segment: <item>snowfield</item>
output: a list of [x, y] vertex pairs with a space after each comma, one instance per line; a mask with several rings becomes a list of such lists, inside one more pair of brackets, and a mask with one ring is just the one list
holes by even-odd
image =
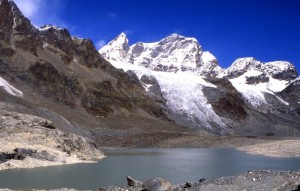
[[275, 79], [270, 76], [268, 76], [269, 78], [269, 82], [248, 85], [246, 82], [247, 77], [256, 76], [257, 76], [263, 73], [262, 72], [255, 70], [251, 70], [236, 78], [232, 79], [230, 79], [230, 81], [237, 90], [242, 94], [246, 101], [247, 101], [256, 108], [264, 104], [268, 104], [265, 99], [264, 93], [268, 93], [273, 95], [277, 97], [278, 100], [287, 105], [289, 104], [274, 94], [281, 91], [285, 88], [287, 87], [288, 81]]

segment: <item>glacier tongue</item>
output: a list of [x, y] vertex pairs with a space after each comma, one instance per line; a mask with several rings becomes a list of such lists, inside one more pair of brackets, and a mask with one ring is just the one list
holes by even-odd
[[[212, 84], [207, 82], [201, 77], [193, 73], [187, 72], [170, 73], [162, 72], [153, 72], [153, 74], [157, 79], [161, 88], [163, 95], [167, 101], [167, 105], [170, 110], [181, 117], [186, 122], [190, 123], [194, 127], [204, 127], [212, 131], [220, 133], [225, 133], [226, 125], [222, 121], [219, 116], [215, 113], [212, 107], [208, 102], [202, 91], [203, 87], [212, 87], [217, 88]], [[222, 128], [216, 130], [212, 123], [219, 124], [217, 125]]]
[[[126, 71], [130, 70], [135, 72], [140, 80], [143, 75], [154, 76], [158, 82], [162, 92], [163, 96], [167, 101], [167, 107], [174, 113], [178, 115], [182, 118], [179, 122], [175, 117], [174, 120], [183, 124], [189, 124], [190, 127], [198, 128], [203, 127], [211, 131], [222, 134], [226, 133], [226, 125], [222, 121], [219, 116], [215, 113], [211, 105], [207, 103], [207, 98], [203, 95], [202, 88], [205, 87], [214, 87], [216, 86], [208, 82], [203, 78], [195, 73], [189, 72], [176, 72], [178, 73], [152, 71], [150, 69], [139, 66], [134, 65], [124, 61], [108, 60], [117, 68], [122, 69]], [[218, 124], [218, 129], [213, 129], [216, 127], [211, 124]]]

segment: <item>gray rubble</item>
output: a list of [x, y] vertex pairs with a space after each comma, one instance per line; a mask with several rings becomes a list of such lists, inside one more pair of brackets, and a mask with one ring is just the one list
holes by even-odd
[[300, 191], [300, 171], [278, 171], [260, 170], [258, 171], [249, 171], [240, 175], [236, 176], [228, 177], [223, 177], [216, 179], [207, 180], [202, 177], [197, 183], [193, 183], [187, 182], [183, 184], [177, 185], [173, 185], [169, 182], [161, 178], [154, 178], [146, 181], [141, 184], [141, 182], [132, 178], [133, 177], [127, 177], [128, 185], [122, 188], [113, 186], [106, 188], [100, 188], [96, 191], [142, 191], [140, 190], [149, 191], [182, 191], [186, 190], [193, 191], [214, 191], [218, 190], [227, 191], [261, 191], [265, 190], [292, 191]]

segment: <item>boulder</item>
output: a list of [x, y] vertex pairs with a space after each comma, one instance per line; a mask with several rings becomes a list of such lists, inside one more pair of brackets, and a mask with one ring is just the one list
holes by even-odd
[[293, 190], [291, 191], [300, 191], [300, 184]]
[[141, 186], [144, 184], [142, 182], [135, 179], [130, 176], [125, 177], [127, 178], [127, 182], [128, 186], [136, 187], [137, 186]]
[[144, 183], [143, 188], [144, 186], [145, 191], [168, 191], [172, 190], [172, 184], [166, 180], [161, 178], [154, 178], [149, 180], [148, 180]]

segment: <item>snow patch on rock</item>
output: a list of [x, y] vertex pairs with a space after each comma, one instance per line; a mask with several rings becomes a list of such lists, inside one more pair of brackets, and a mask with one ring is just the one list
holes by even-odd
[[6, 91], [10, 94], [14, 96], [17, 96], [22, 97], [23, 95], [23, 93], [19, 90], [14, 87], [7, 82], [7, 81], [0, 77], [0, 87], [4, 88], [5, 92]]

